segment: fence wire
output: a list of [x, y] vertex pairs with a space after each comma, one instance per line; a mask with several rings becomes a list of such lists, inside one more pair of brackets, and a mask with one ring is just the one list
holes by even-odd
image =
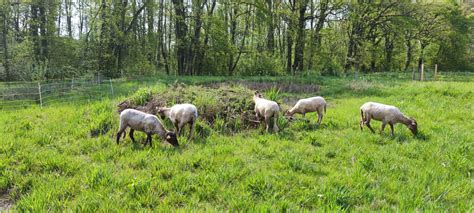
[[51, 105], [57, 103], [63, 103], [73, 101], [89, 101], [98, 100], [109, 97], [109, 98], [113, 98], [114, 94], [113, 89], [113, 81], [110, 79], [72, 79], [68, 80], [61, 80], [41, 82], [10, 82], [0, 83], [0, 110], [14, 110], [36, 106], [42, 107]]
[[[98, 76], [90, 79], [50, 80], [42, 82], [0, 82], [0, 111], [9, 110], [14, 110], [36, 106], [42, 107], [49, 106], [54, 104], [72, 102], [86, 102], [114, 97], [114, 84], [132, 82], [137, 82], [137, 87], [156, 83], [158, 79], [152, 76], [140, 76], [135, 78], [119, 79], [107, 79], [102, 76]], [[359, 73], [353, 73], [346, 76], [342, 76], [342, 78], [350, 78], [356, 80], [377, 80], [384, 81], [388, 79], [399, 80], [411, 80], [413, 79], [420, 80], [420, 74], [417, 72], [382, 72], [369, 74]], [[424, 75], [424, 81], [458, 81], [465, 82], [474, 80], [474, 73], [464, 72], [440, 72], [435, 75], [433, 71], [427, 69]], [[193, 77], [188, 76], [198, 82], [212, 82], [212, 78], [203, 76]], [[236, 80], [241, 79], [238, 77], [228, 77], [229, 80]], [[176, 80], [169, 76], [168, 82], [172, 82]], [[286, 79], [291, 78], [291, 76], [286, 76], [278, 79]], [[218, 80], [223, 78], [216, 77]], [[248, 80], [252, 81], [252, 77]]]

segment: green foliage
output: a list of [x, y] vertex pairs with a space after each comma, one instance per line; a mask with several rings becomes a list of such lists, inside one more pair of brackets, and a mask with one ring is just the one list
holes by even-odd
[[265, 98], [270, 100], [275, 101], [279, 100], [280, 96], [280, 89], [278, 87], [274, 86], [275, 87], [272, 87], [269, 91], [265, 92], [265, 96], [264, 96]]
[[238, 74], [246, 76], [272, 76], [285, 75], [283, 66], [282, 61], [265, 52], [252, 51], [251, 55], [244, 55], [239, 63]]
[[[473, 16], [466, 8], [467, 2], [451, 1], [438, 1], [431, 3], [423, 1], [365, 2], [338, 1], [327, 4], [323, 1], [298, 1], [294, 4], [282, 4], [271, 1], [256, 1], [249, 7], [248, 2], [220, 0], [206, 2], [181, 0], [157, 2], [151, 1], [103, 1], [83, 0], [79, 2], [34, 0], [14, 3], [3, 1], [0, 6], [2, 19], [6, 21], [0, 24], [0, 79], [6, 81], [69, 78], [100, 72], [107, 77], [134, 77], [141, 75], [173, 74], [177, 75], [256, 76], [280, 76], [291, 74], [342, 76], [355, 71], [370, 72], [384, 72], [410, 70], [417, 67], [417, 61], [423, 58], [426, 68], [433, 68], [436, 63], [442, 71], [472, 71], [472, 34]], [[74, 14], [79, 21], [72, 21], [68, 27], [67, 14]], [[181, 4], [186, 10], [179, 10]]]
[[141, 88], [134, 92], [133, 94], [130, 98], [130, 100], [131, 104], [136, 105], [143, 105], [149, 101], [150, 101], [154, 92], [151, 88]]

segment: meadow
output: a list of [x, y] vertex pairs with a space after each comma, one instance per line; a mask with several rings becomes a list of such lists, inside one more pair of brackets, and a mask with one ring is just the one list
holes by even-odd
[[[263, 125], [230, 132], [222, 131], [218, 125], [208, 125], [201, 121], [201, 132], [194, 142], [186, 141], [185, 137], [180, 137], [180, 148], [174, 148], [154, 136], [153, 147], [144, 147], [141, 143], [133, 144], [128, 137], [117, 146], [114, 139], [118, 126], [118, 116], [116, 104], [128, 98], [140, 101], [144, 91], [159, 93], [169, 90], [172, 78], [142, 82], [128, 82], [117, 85], [115, 97], [96, 101], [60, 103], [42, 108], [37, 106], [15, 111], [0, 112], [0, 198], [4, 206], [19, 211], [62, 211], [67, 210], [90, 211], [133, 211], [178, 209], [211, 211], [234, 210], [357, 210], [435, 210], [468, 212], [474, 210], [474, 80], [418, 82], [394, 77], [358, 78], [313, 77], [284, 79], [270, 77], [266, 78], [247, 78], [248, 81], [269, 82], [289, 81], [295, 84], [320, 84], [320, 92], [308, 93], [269, 90], [264, 93], [283, 104], [287, 99], [321, 95], [328, 101], [328, 109], [321, 126], [316, 126], [316, 113], [306, 115], [307, 119], [288, 123], [281, 117], [279, 123], [285, 126], [278, 134], [265, 134]], [[395, 105], [418, 122], [420, 135], [414, 136], [401, 124], [395, 125], [395, 136], [391, 137], [387, 128], [384, 134], [373, 134], [367, 129], [359, 130], [360, 106], [369, 100]], [[189, 77], [178, 80], [188, 85], [225, 81], [222, 77]], [[135, 133], [137, 141], [145, 141], [145, 133]], [[378, 131], [381, 123], [373, 120], [372, 125]], [[234, 83], [231, 87], [244, 87]]]

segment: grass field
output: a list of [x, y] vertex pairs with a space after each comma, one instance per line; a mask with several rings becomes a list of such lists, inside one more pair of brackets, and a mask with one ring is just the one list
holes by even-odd
[[[130, 82], [117, 87], [119, 97], [88, 103], [70, 103], [53, 105], [42, 109], [38, 107], [0, 113], [0, 202], [16, 210], [47, 210], [114, 211], [160, 209], [213, 210], [316, 210], [436, 210], [465, 212], [474, 210], [474, 82], [417, 82], [384, 78], [356, 80], [320, 77], [316, 79], [299, 79], [305, 83], [314, 82], [322, 86], [319, 94], [278, 94], [277, 98], [292, 97], [302, 98], [312, 95], [323, 95], [328, 102], [328, 111], [320, 127], [316, 127], [316, 114], [309, 114], [310, 122], [295, 121], [276, 135], [263, 133], [263, 126], [258, 129], [241, 131], [234, 134], [221, 134], [214, 130], [205, 138], [198, 138], [193, 145], [181, 138], [181, 147], [177, 149], [161, 143], [155, 135], [152, 148], [132, 143], [128, 137], [119, 145], [115, 145], [114, 136], [118, 127], [118, 116], [115, 105], [132, 94], [139, 84]], [[359, 106], [366, 101], [376, 101], [398, 106], [406, 114], [418, 120], [420, 134], [415, 137], [402, 124], [395, 125], [395, 136], [391, 137], [387, 128], [384, 135], [372, 134], [367, 129], [359, 130]], [[222, 80], [222, 78], [192, 78], [184, 81], [190, 83]], [[157, 91], [168, 89], [164, 83], [147, 83]], [[137, 132], [136, 139], [144, 141], [145, 135]], [[91, 134], [93, 129], [102, 129], [102, 134]], [[371, 123], [377, 131], [381, 124], [375, 121]]]

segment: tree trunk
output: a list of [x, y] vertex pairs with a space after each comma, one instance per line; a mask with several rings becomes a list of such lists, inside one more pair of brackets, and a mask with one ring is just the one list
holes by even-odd
[[175, 25], [176, 45], [175, 43], [177, 56], [178, 74], [182, 75], [186, 74], [186, 54], [187, 40], [186, 42], [187, 26], [185, 20], [186, 16], [186, 13], [183, 0], [172, 0], [173, 6], [174, 4], [175, 14]]
[[410, 66], [412, 58], [412, 49], [413, 49], [411, 40], [410, 39], [406, 39], [406, 58], [404, 71], [407, 72]]
[[84, 19], [85, 19], [84, 15], [84, 11], [83, 0], [79, 0], [78, 4], [79, 6], [79, 11], [78, 9], [79, 15], [79, 38], [81, 38], [83, 32], [84, 24]]
[[2, 8], [2, 12], [1, 16], [3, 21], [2, 25], [2, 39], [4, 58], [3, 66], [4, 66], [6, 77], [5, 75], [5, 80], [10, 81], [8, 80], [12, 80], [12, 77], [10, 71], [10, 62], [8, 44], [7, 40], [9, 24], [8, 21], [9, 15], [7, 12], [8, 8]]
[[[293, 74], [292, 71], [293, 71], [292, 60], [292, 49], [293, 43], [291, 34], [290, 29], [289, 30], [288, 28], [287, 37], [287, 72]], [[289, 24], [289, 28], [291, 27], [291, 24]]]
[[167, 76], [168, 75], [170, 74], [169, 65], [165, 43], [166, 27], [166, 20], [164, 17], [164, 0], [160, 0], [159, 6], [160, 4], [159, 16], [160, 18], [158, 31], [159, 41], [159, 47], [161, 51], [158, 53], [161, 54], [163, 58], [163, 62]]
[[105, 71], [106, 67], [105, 56], [104, 56], [106, 49], [106, 44], [107, 26], [107, 16], [106, 11], [107, 7], [106, 0], [102, 0], [100, 9], [101, 13], [101, 28], [99, 40], [98, 65], [99, 69], [99, 71]]
[[274, 24], [274, 20], [273, 13], [274, 15], [273, 8], [273, 0], [266, 0], [267, 5], [268, 9], [268, 13], [270, 17], [269, 17], [267, 33], [267, 49], [272, 55], [274, 52], [274, 33], [275, 29]]
[[[236, 19], [238, 14], [238, 10], [237, 7], [235, 7], [230, 10], [228, 15], [230, 20], [230, 42], [234, 48], [236, 45], [236, 35], [237, 25], [237, 21]], [[229, 75], [233, 75], [232, 70], [233, 72], [232, 68], [234, 64], [234, 53], [231, 51], [229, 51], [228, 62], [228, 71]]]
[[[197, 70], [197, 74], [200, 75], [202, 74], [203, 62], [205, 59], [206, 51], [208, 47], [209, 39], [209, 33], [206, 33], [205, 36], [203, 46], [197, 59], [198, 64], [196, 68]], [[216, 0], [212, 0], [211, 7], [209, 8], [207, 8], [208, 14], [207, 12], [207, 17], [212, 17], [216, 4]], [[211, 25], [211, 22], [207, 22], [207, 26], [206, 29], [210, 29]]]
[[294, 70], [302, 71], [304, 68], [304, 56], [305, 36], [304, 32], [305, 26], [305, 15], [307, 7], [307, 0], [301, 0], [300, 2], [299, 15], [298, 21], [297, 36], [295, 48], [295, 53], [294, 62], [293, 67], [294, 65]]
[[194, 23], [194, 35], [191, 39], [191, 43], [188, 55], [188, 73], [195, 76], [196, 72], [197, 63], [196, 60], [198, 55], [201, 50], [200, 37], [201, 35], [202, 21], [201, 17], [203, 8], [206, 3], [207, 0], [203, 0], [201, 3], [201, 1], [197, 1], [194, 3], [198, 5], [193, 5]]
[[47, 26], [47, 18], [46, 9], [44, 3], [43, 3], [39, 6], [40, 26], [41, 42], [40, 49], [41, 53], [40, 56], [40, 60], [41, 62], [45, 62], [47, 60], [48, 56], [48, 45]]
[[156, 52], [158, 44], [157, 44], [154, 33], [154, 3], [152, 0], [148, 0], [144, 3], [146, 4], [147, 30], [148, 51], [147, 55], [148, 61], [156, 67], [159, 64]]
[[385, 38], [385, 60], [384, 67], [385, 71], [392, 71], [392, 66], [393, 50], [394, 46], [393, 41], [390, 37], [391, 36], [387, 34], [384, 38]]
[[61, 31], [61, 19], [62, 15], [61, 17], [62, 13], [62, 1], [59, 2], [59, 7], [57, 21], [57, 35], [59, 38]]
[[372, 72], [372, 73], [376, 71], [376, 60], [377, 56], [376, 51], [377, 43], [379, 42], [376, 42], [376, 35], [372, 35], [371, 34], [370, 39], [372, 45], [370, 53], [370, 72]]
[[426, 46], [422, 44], [421, 43], [420, 55], [418, 61], [418, 68], [420, 75], [420, 80], [423, 81], [423, 76], [424, 78], [423, 74], [425, 73], [423, 73], [424, 69], [423, 71], [424, 65], [424, 50]]
[[66, 15], [67, 29], [68, 35], [71, 39], [72, 37], [72, 0], [66, 0], [65, 5]]

